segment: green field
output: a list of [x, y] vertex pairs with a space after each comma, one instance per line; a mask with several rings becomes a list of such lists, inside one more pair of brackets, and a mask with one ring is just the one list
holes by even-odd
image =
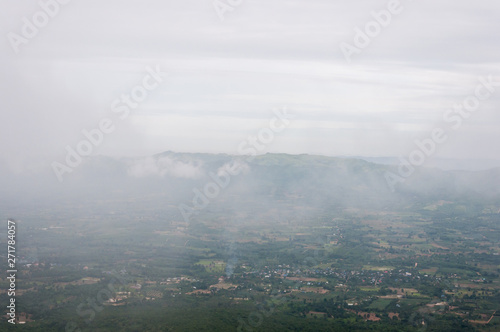
[[381, 310], [383, 310], [394, 300], [390, 299], [378, 299], [369, 305], [368, 309]]

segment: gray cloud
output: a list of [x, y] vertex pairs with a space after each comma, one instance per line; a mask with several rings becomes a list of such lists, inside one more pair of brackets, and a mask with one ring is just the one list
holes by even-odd
[[[0, 134], [1, 156], [12, 169], [49, 165], [51, 161], [64, 159], [65, 146], [75, 144], [82, 139], [81, 130], [95, 127], [101, 118], [111, 116], [110, 103], [141, 81], [145, 66], [160, 65], [169, 76], [126, 121], [118, 123], [116, 129], [93, 154], [120, 155], [147, 155], [167, 150], [236, 153], [237, 144], [267, 122], [272, 107], [286, 106], [299, 115], [293, 126], [269, 147], [270, 151], [294, 153], [316, 153], [330, 155], [395, 155], [409, 153], [414, 138], [423, 136], [438, 123], [446, 109], [459, 102], [473, 90], [480, 75], [494, 74], [500, 81], [500, 49], [498, 42], [500, 27], [500, 3], [493, 0], [476, 3], [468, 1], [401, 1], [405, 9], [348, 65], [339, 47], [340, 42], [352, 42], [355, 26], [363, 27], [371, 18], [370, 12], [385, 9], [388, 1], [362, 1], [350, 2], [325, 0], [305, 1], [246, 1], [220, 21], [210, 1], [166, 1], [153, 0], [141, 3], [128, 0], [70, 2], [15, 55], [7, 37], [8, 32], [21, 33], [23, 16], [29, 18], [40, 9], [37, 1], [16, 2], [0, 0], [3, 10], [0, 14], [1, 51], [0, 74], [1, 122], [7, 124]], [[500, 89], [439, 152], [439, 156], [451, 158], [499, 158], [489, 144], [500, 140], [498, 109], [500, 105]]]
[[142, 177], [155, 176], [160, 177], [171, 176], [181, 178], [192, 178], [194, 179], [199, 178], [205, 174], [201, 162], [199, 165], [192, 162], [184, 162], [167, 157], [156, 158], [150, 157], [136, 160], [128, 167], [128, 175], [135, 177]]

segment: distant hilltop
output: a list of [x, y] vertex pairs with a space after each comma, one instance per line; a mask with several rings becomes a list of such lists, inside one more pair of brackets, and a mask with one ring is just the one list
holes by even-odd
[[[305, 154], [297, 155], [271, 153], [255, 156], [233, 156], [225, 154], [193, 153], [180, 153], [168, 151], [156, 155], [138, 158], [115, 158], [102, 156], [88, 157], [67, 178], [63, 183], [59, 183], [49, 168], [28, 174], [13, 174], [3, 170], [1, 176], [5, 185], [2, 194], [4, 198], [43, 201], [81, 199], [113, 199], [113, 197], [158, 200], [162, 197], [172, 205], [184, 203], [189, 206], [197, 190], [207, 197], [211, 195], [210, 204], [223, 202], [233, 204], [250, 201], [254, 204], [269, 204], [282, 201], [294, 201], [316, 206], [381, 208], [399, 206], [436, 206], [440, 208], [450, 208], [446, 203], [440, 205], [435, 202], [466, 202], [488, 206], [496, 212], [500, 207], [500, 167], [478, 171], [456, 170], [443, 170], [436, 168], [398, 164], [390, 165], [363, 160], [368, 158], [331, 157]], [[212, 189], [211, 193], [203, 192]]]

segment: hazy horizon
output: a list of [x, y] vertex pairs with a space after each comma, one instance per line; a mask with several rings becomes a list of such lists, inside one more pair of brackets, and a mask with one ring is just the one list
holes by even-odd
[[[15, 3], [3, 1], [5, 9], [0, 15], [2, 61], [0, 87], [3, 104], [0, 120], [7, 125], [0, 134], [1, 158], [15, 171], [64, 160], [67, 145], [74, 148], [84, 137], [82, 131], [96, 129], [103, 118], [112, 119], [114, 128], [90, 154], [117, 156], [151, 155], [165, 150], [237, 154], [240, 142], [267, 126], [276, 109], [287, 108], [295, 117], [288, 127], [260, 152], [305, 153], [332, 156], [408, 156], [415, 148], [415, 140], [428, 138], [433, 129], [444, 126], [448, 139], [436, 149], [431, 158], [463, 159], [498, 159], [498, 152], [490, 147], [500, 140], [499, 120], [500, 94], [500, 55], [495, 31], [500, 31], [500, 23], [497, 19], [500, 3], [487, 0], [482, 7], [466, 1], [400, 1], [398, 9], [374, 36], [354, 53], [346, 57], [345, 48], [364, 42], [358, 31], [387, 11], [388, 1], [360, 1], [353, 3], [322, 1], [255, 1], [243, 3], [221, 14], [210, 1], [187, 1], [180, 3], [153, 1], [146, 6], [132, 1], [82, 2], [70, 1], [60, 7], [47, 23], [30, 34], [25, 22], [43, 9], [37, 1]], [[494, 91], [472, 113], [446, 113], [475, 93], [480, 82], [492, 79]], [[151, 88], [140, 103], [124, 102], [123, 95], [129, 94], [156, 70], [156, 76], [147, 82]], [[124, 106], [130, 111], [125, 118]]]

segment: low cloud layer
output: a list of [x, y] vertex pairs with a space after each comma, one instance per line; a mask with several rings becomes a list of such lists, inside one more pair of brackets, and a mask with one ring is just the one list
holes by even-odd
[[139, 159], [134, 162], [128, 169], [128, 175], [131, 176], [140, 178], [147, 177], [161, 177], [170, 176], [178, 178], [183, 178], [194, 179], [202, 177], [204, 173], [202, 165], [194, 162], [184, 162], [173, 159], [169, 157], [162, 157], [158, 158], [150, 157], [149, 158]]

